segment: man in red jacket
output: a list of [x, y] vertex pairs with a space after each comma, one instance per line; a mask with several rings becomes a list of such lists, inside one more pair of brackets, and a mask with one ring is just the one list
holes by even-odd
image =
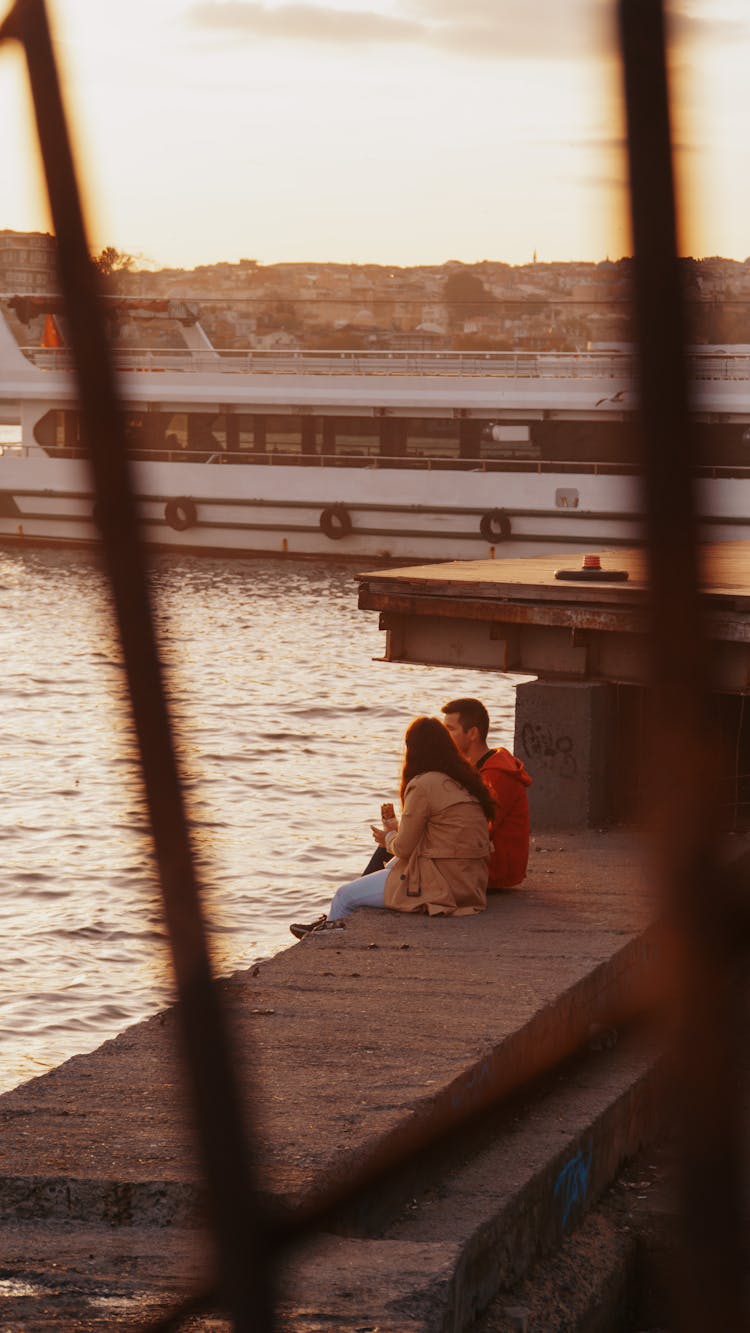
[[443, 705], [444, 722], [461, 754], [478, 769], [498, 808], [491, 829], [493, 848], [489, 866], [488, 886], [490, 890], [512, 887], [521, 883], [525, 876], [528, 862], [530, 827], [527, 789], [532, 781], [522, 762], [504, 748], [492, 749], [488, 745], [489, 716], [481, 701], [471, 698], [460, 698]]

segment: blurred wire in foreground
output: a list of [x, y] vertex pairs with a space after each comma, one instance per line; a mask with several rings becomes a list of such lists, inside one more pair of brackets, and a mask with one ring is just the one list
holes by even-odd
[[104, 553], [124, 657], [179, 1000], [179, 1012], [200, 1147], [214, 1216], [222, 1292], [238, 1330], [263, 1330], [272, 1328], [269, 1272], [263, 1257], [262, 1236], [227, 1031], [212, 981], [203, 917], [164, 691], [125, 444], [94, 266], [90, 259], [82, 209], [44, 0], [18, 0], [0, 29], [0, 38], [20, 41], [26, 56], [51, 212], [58, 248], [59, 275], [67, 312], [80, 399], [82, 423], [93, 474]]
[[742, 1180], [739, 1069], [742, 1018], [736, 992], [737, 946], [732, 934], [726, 884], [719, 867], [718, 754], [710, 718], [707, 638], [703, 630], [693, 472], [696, 456], [688, 399], [685, 359], [686, 329], [678, 259], [663, 7], [661, 0], [618, 0], [627, 119], [642, 422], [651, 619], [651, 666], [653, 698], [650, 771], [658, 774], [659, 788], [655, 794], [657, 856], [667, 917], [675, 935], [675, 1106], [679, 1117], [681, 1230], [675, 1307], [678, 1326], [684, 1333], [744, 1329], [741, 1223]]
[[[678, 266], [662, 4], [659, 0], [619, 0], [628, 125], [650, 564], [655, 745], [661, 779], [659, 849], [666, 903], [676, 938], [679, 1020], [677, 1058], [679, 1107], [684, 1121], [682, 1257], [679, 1326], [685, 1333], [745, 1328], [741, 1287], [739, 1106], [737, 1090], [739, 1016], [731, 985], [738, 954], [718, 863], [718, 817], [706, 804], [707, 775], [714, 765], [706, 644], [701, 629], [699, 574], [691, 473], [694, 457], [684, 361], [685, 332]], [[152, 1328], [166, 1330], [215, 1303], [227, 1309], [237, 1330], [272, 1329], [273, 1264], [281, 1249], [333, 1220], [340, 1209], [399, 1172], [425, 1147], [454, 1141], [471, 1117], [451, 1113], [426, 1136], [416, 1123], [347, 1182], [321, 1182], [314, 1203], [288, 1220], [264, 1218], [259, 1210], [227, 1033], [212, 979], [199, 896], [152, 622], [146, 576], [112, 367], [107, 351], [95, 271], [90, 261], [44, 0], [18, 0], [0, 30], [0, 38], [20, 41], [26, 53], [72, 341], [85, 434], [94, 474], [103, 545], [123, 647], [172, 952], [194, 1105], [218, 1241], [220, 1286], [194, 1295]], [[495, 1101], [516, 1089], [510, 1085], [491, 1089]]]

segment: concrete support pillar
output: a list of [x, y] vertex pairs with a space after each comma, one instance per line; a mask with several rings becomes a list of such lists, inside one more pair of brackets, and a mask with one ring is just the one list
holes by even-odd
[[614, 686], [608, 683], [534, 681], [519, 685], [516, 698], [515, 753], [522, 759], [534, 781], [529, 793], [532, 828], [577, 827], [597, 825], [611, 817], [616, 757], [616, 702]]

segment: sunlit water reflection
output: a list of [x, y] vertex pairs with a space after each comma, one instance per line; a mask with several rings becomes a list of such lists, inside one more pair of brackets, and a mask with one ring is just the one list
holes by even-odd
[[[503, 676], [376, 663], [384, 644], [375, 615], [358, 612], [353, 571], [331, 565], [163, 557], [153, 567], [158, 619], [182, 754], [195, 843], [205, 881], [214, 959], [224, 973], [292, 944], [287, 923], [323, 909], [336, 885], [361, 871], [372, 846], [369, 828], [383, 799], [396, 799], [401, 742], [406, 723], [418, 712], [436, 713], [450, 695], [481, 693], [493, 716], [495, 738], [512, 743], [514, 684]], [[7, 1087], [99, 1042], [170, 999], [170, 982], [137, 771], [130, 753], [123, 678], [102, 575], [93, 556], [79, 553], [0, 552], [0, 610], [3, 640], [1, 772], [5, 816], [0, 831], [4, 884], [0, 905], [5, 947], [0, 965], [0, 1087]]]

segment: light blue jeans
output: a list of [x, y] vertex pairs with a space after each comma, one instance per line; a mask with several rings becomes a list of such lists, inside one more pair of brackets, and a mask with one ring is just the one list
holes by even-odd
[[361, 877], [341, 886], [335, 894], [328, 912], [328, 920], [336, 920], [351, 914], [356, 908], [364, 906], [384, 909], [384, 893], [386, 880], [391, 866]]

